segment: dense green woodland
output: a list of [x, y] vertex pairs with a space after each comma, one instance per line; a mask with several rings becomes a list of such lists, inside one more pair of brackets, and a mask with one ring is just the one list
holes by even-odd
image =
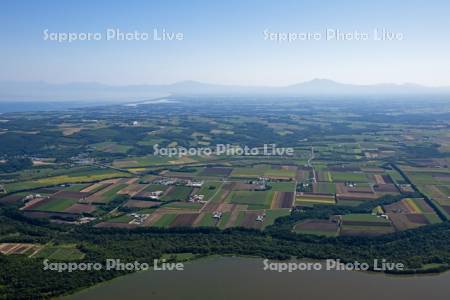
[[31, 159], [24, 157], [10, 157], [5, 163], [1, 164], [0, 165], [0, 172], [5, 173], [15, 172], [26, 169], [31, 168], [33, 164], [31, 160]]

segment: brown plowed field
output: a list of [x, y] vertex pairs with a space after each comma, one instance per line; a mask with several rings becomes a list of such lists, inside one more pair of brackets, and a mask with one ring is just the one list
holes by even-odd
[[429, 224], [428, 219], [422, 214], [408, 214], [406, 215], [409, 221], [413, 222], [413, 223], [426, 225]]
[[411, 213], [410, 209], [411, 208], [401, 201], [387, 205], [384, 206], [384, 210], [388, 213]]
[[127, 186], [119, 191], [118, 194], [125, 194], [131, 196], [131, 197], [137, 194], [148, 186], [149, 185], [141, 184], [131, 184]]
[[347, 190], [344, 183], [337, 183], [335, 184], [336, 188], [336, 194], [342, 194], [347, 192]]
[[272, 202], [271, 208], [292, 208], [294, 199], [294, 192], [276, 192], [274, 198], [274, 200]]
[[170, 227], [190, 227], [192, 226], [199, 215], [200, 214], [178, 214], [170, 225]]
[[1, 243], [0, 246], [0, 253], [7, 255], [12, 254], [25, 254], [28, 250], [32, 250], [35, 252], [41, 249], [42, 247], [41, 245], [24, 243]]
[[159, 220], [162, 216], [163, 215], [157, 212], [155, 212], [150, 215], [150, 216], [146, 218], [143, 225], [146, 226], [151, 226]]
[[226, 203], [222, 203], [218, 206], [220, 207], [217, 207], [217, 211], [224, 212], [231, 212], [234, 208], [235, 210], [236, 204]]
[[247, 209], [247, 206], [245, 205], [241, 205], [233, 204], [233, 206], [231, 210], [231, 213], [226, 225], [225, 224], [225, 228], [228, 228], [234, 226], [238, 218], [240, 211]]
[[262, 213], [260, 212], [246, 212], [244, 217], [240, 225], [241, 226], [247, 228], [251, 228], [258, 229], [262, 228], [262, 224], [263, 222], [256, 221], [257, 216]]
[[386, 222], [375, 222], [357, 221], [343, 221], [343, 225], [355, 226], [359, 226], [382, 227], [390, 227], [391, 225], [390, 223]]
[[377, 185], [381, 185], [386, 184], [386, 183], [382, 175], [380, 175], [376, 174], [378, 175], [373, 175], [373, 177]]
[[216, 203], [211, 202], [207, 203], [203, 208], [202, 211], [205, 212], [212, 212], [217, 211], [219, 207], [222, 204], [220, 203]]
[[254, 190], [259, 186], [255, 184], [251, 184], [242, 182], [238, 182], [234, 184], [234, 190], [246, 191], [250, 191]]
[[84, 213], [91, 213], [95, 211], [96, 209], [97, 208], [93, 205], [89, 204], [84, 204], [76, 203], [64, 210], [64, 212], [71, 213], [79, 214]]
[[401, 231], [416, 228], [421, 226], [421, 225], [410, 221], [407, 216], [407, 214], [393, 214], [389, 213], [388, 215], [396, 230]]

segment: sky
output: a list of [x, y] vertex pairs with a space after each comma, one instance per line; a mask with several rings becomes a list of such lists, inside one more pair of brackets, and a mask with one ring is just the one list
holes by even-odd
[[[114, 85], [147, 84], [165, 84], [187, 80], [226, 84], [280, 86], [321, 78], [356, 84], [395, 83], [414, 83], [432, 86], [450, 86], [450, 1], [444, 1], [267, 1], [196, 1], [155, 1], [38, 1], [4, 0], [0, 3], [0, 81], [44, 81], [52, 83], [85, 82], [96, 82]], [[107, 40], [107, 29], [118, 29], [122, 32], [149, 33], [147, 40], [118, 40], [113, 37]], [[84, 33], [100, 33], [101, 37], [97, 40], [56, 41], [49, 36], [70, 32], [78, 36]], [[317, 40], [276, 41], [277, 33], [303, 37], [308, 34], [321, 34]], [[179, 33], [184, 36], [179, 40], [153, 40], [154, 28], [159, 32]], [[384, 29], [393, 34], [384, 36], [385, 40], [375, 40], [374, 29]], [[335, 40], [331, 34], [338, 30], [349, 35], [348, 40]], [[358, 35], [368, 37], [358, 41]]]

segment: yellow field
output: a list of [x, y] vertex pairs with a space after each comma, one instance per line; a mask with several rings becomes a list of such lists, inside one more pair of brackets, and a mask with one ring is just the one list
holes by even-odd
[[404, 202], [410, 209], [413, 213], [422, 213], [422, 211], [414, 201], [413, 199], [407, 198], [403, 200]]
[[380, 206], [378, 206], [374, 208], [373, 211], [374, 212], [378, 214], [384, 214], [384, 211], [382, 207]]
[[148, 170], [145, 168], [128, 168], [127, 170], [131, 172], [142, 172]]
[[74, 177], [66, 175], [54, 176], [55, 177], [43, 178], [35, 181], [38, 183], [46, 185], [53, 185], [67, 183], [88, 182], [93, 181], [102, 180], [114, 177], [120, 177], [118, 176], [126, 177], [126, 175], [122, 173], [118, 173], [112, 172], [113, 173], [100, 174], [80, 176], [74, 176]]
[[296, 202], [304, 203], [308, 203], [312, 204], [316, 203], [317, 204], [334, 204], [336, 203], [334, 197], [296, 197]]

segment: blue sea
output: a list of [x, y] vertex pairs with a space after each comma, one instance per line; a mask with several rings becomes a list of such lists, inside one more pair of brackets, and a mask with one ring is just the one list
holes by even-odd
[[76, 108], [88, 107], [97, 106], [108, 104], [112, 104], [113, 103], [101, 102], [91, 102], [83, 101], [75, 102], [77, 101], [46, 102], [34, 101], [24, 102], [20, 101], [10, 102], [4, 102], [0, 101], [0, 113], [20, 112], [41, 111], [61, 111]]

